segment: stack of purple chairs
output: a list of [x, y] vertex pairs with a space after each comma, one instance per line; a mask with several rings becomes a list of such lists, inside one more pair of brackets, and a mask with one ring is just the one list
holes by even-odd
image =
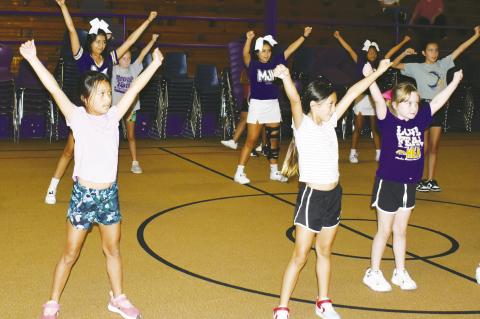
[[16, 125], [16, 100], [14, 79], [10, 69], [13, 56], [12, 49], [6, 45], [0, 43], [0, 138], [16, 137], [18, 128]]

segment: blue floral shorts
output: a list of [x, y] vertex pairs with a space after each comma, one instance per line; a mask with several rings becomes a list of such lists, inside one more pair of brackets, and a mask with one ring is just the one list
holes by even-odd
[[81, 185], [76, 181], [74, 184], [69, 208], [67, 213], [67, 217], [72, 225], [77, 229], [83, 229], [87, 230], [91, 228], [94, 223], [105, 225], [110, 225], [118, 223], [121, 221], [121, 217], [118, 199], [118, 187], [115, 181], [110, 188], [100, 190], [87, 188]]

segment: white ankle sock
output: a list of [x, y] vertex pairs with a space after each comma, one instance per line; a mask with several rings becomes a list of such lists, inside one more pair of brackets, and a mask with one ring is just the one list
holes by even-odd
[[270, 164], [271, 173], [272, 172], [277, 172], [278, 170], [278, 164]]
[[238, 165], [237, 168], [236, 174], [240, 174], [244, 173], [245, 166], [243, 165]]
[[350, 151], [350, 155], [352, 155], [357, 154], [357, 153], [356, 149], [351, 149]]
[[49, 187], [49, 190], [56, 190], [60, 180], [54, 177], [51, 180]]

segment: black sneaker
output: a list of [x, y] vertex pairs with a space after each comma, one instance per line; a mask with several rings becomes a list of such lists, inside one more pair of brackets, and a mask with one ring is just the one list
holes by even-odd
[[441, 190], [441, 189], [438, 184], [436, 180], [431, 180], [427, 182], [428, 185], [431, 191], [436, 192], [440, 192]]
[[269, 146], [267, 145], [262, 145], [262, 149], [261, 154], [266, 157], [269, 155]]
[[426, 180], [421, 180], [418, 184], [416, 188], [417, 191], [422, 192], [429, 192], [431, 190], [430, 183]]
[[253, 149], [250, 155], [252, 157], [258, 157], [259, 156], [256, 150], [254, 149]]

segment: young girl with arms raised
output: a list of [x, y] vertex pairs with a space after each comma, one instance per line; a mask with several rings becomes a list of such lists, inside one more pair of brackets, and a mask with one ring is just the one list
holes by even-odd
[[[420, 96], [415, 86], [409, 83], [401, 83], [393, 88], [391, 107], [388, 107], [376, 83], [372, 84], [370, 91], [375, 104], [379, 130], [382, 136], [381, 154], [372, 195], [372, 205], [377, 211], [377, 232], [372, 243], [371, 260], [371, 267], [366, 271], [363, 282], [374, 291], [383, 292], [391, 291], [392, 287], [385, 279], [380, 269], [380, 264], [387, 241], [393, 231], [393, 249], [395, 260], [395, 268], [392, 275], [391, 282], [404, 290], [413, 290], [417, 288], [415, 281], [411, 278], [405, 267], [406, 235], [409, 218], [415, 205], [415, 189], [422, 176], [424, 157], [424, 132], [432, 122], [434, 114], [441, 109], [455, 90], [463, 76], [462, 71], [457, 71], [451, 83], [434, 97], [430, 102], [420, 102]], [[364, 74], [368, 77], [373, 71], [370, 65], [366, 64]]]
[[314, 243], [317, 259], [316, 267], [318, 290], [315, 312], [319, 317], [327, 319], [340, 319], [333, 307], [332, 302], [328, 296], [331, 271], [331, 254], [333, 242], [335, 238], [340, 220], [342, 189], [339, 183], [338, 154], [338, 144], [335, 128], [339, 119], [358, 96], [390, 66], [389, 60], [383, 60], [376, 72], [352, 86], [338, 103], [336, 94], [332, 86], [317, 79], [308, 85], [300, 98], [290, 77], [288, 69], [282, 65], [277, 67], [274, 71], [274, 75], [282, 79], [286, 92], [291, 104], [294, 138], [289, 148], [282, 173], [292, 175], [296, 172], [297, 162], [293, 153], [298, 150], [298, 162], [299, 180], [302, 184], [299, 191], [294, 214], [295, 234], [295, 245], [293, 253], [284, 275], [279, 306], [274, 309], [273, 319], [289, 319], [288, 303], [295, 286], [301, 270], [306, 262]]
[[[123, 293], [122, 268], [119, 243], [121, 230], [120, 225], [121, 217], [118, 200], [117, 174], [118, 158], [119, 134], [118, 128], [119, 122], [132, 104], [137, 95], [161, 65], [163, 57], [157, 48], [153, 54], [153, 61], [149, 66], [136, 80], [117, 105], [111, 107], [111, 85], [107, 76], [103, 73], [92, 71], [83, 75], [81, 85], [81, 97], [84, 107], [78, 107], [71, 102], [60, 88], [54, 78], [38, 59], [33, 41], [28, 41], [21, 46], [20, 53], [31, 65], [43, 84], [53, 97], [71, 128], [76, 142], [75, 147], [74, 185], [66, 222], [67, 234], [67, 242], [63, 253], [55, 269], [50, 299], [43, 307], [42, 319], [57, 319], [60, 307], [59, 300], [72, 268], [78, 257], [89, 230], [94, 223], [98, 224], [102, 240], [102, 246], [106, 259], [107, 271], [112, 289], [108, 309], [127, 319], [136, 319], [141, 317], [138, 309], [134, 307]], [[94, 317], [106, 317], [98, 314]]]

